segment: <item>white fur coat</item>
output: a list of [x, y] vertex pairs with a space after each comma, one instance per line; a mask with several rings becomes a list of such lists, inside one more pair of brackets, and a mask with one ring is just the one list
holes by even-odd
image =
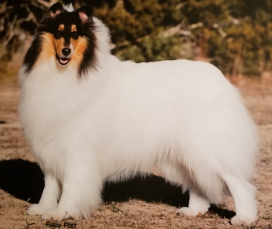
[[96, 52], [98, 63], [97, 70], [91, 69], [87, 77], [77, 78], [77, 70], [70, 65], [64, 68], [57, 65], [55, 58], [34, 68], [30, 74], [25, 74], [23, 65], [20, 74], [22, 92], [19, 111], [22, 124], [31, 149], [45, 175], [45, 187], [40, 202], [30, 207], [27, 214], [38, 214], [45, 218], [62, 219], [68, 217], [87, 216], [101, 201], [101, 190], [105, 180], [116, 181], [130, 177], [138, 173], [152, 172], [152, 167], [157, 166], [161, 169], [167, 180], [190, 190], [190, 202], [188, 208], [181, 208], [180, 212], [186, 215], [195, 216], [200, 212], [205, 213], [211, 203], [220, 203], [226, 184], [234, 199], [237, 215], [232, 219], [232, 223], [239, 224], [243, 221], [249, 224], [256, 220], [257, 206], [255, 198], [255, 189], [249, 182], [253, 174], [256, 155], [258, 150], [256, 128], [236, 88], [229, 83], [217, 68], [208, 63], [185, 60], [167, 61], [137, 64], [129, 61], [122, 62], [110, 54], [108, 29], [98, 19], [94, 18], [98, 45]]

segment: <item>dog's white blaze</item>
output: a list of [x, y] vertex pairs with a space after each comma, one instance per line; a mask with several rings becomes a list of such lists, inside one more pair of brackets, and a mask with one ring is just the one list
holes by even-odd
[[[256, 128], [245, 107], [236, 88], [229, 83], [218, 69], [208, 63], [183, 60], [136, 64], [132, 62], [122, 62], [110, 54], [109, 37], [108, 30], [98, 19], [94, 19], [98, 44], [96, 52], [97, 62], [97, 70], [89, 70], [89, 76], [78, 80], [77, 70], [70, 65], [60, 68], [54, 58], [34, 68], [29, 75], [23, 73], [23, 67], [20, 73], [22, 92], [20, 104], [20, 118], [32, 151], [45, 174], [46, 185], [39, 205], [35, 205], [29, 209], [28, 214], [41, 214], [44, 218], [53, 217], [65, 218], [65, 212], [74, 217], [81, 215], [87, 216], [101, 201], [100, 194], [104, 180], [117, 180], [135, 175], [138, 172], [150, 172], [154, 165], [160, 167], [167, 180], [177, 184], [182, 184], [185, 189], [189, 189], [191, 194], [189, 208], [181, 208], [181, 212], [188, 215], [195, 215], [199, 212], [205, 213], [209, 206], [209, 202], [218, 203], [222, 200], [222, 193], [226, 183], [234, 197], [237, 215], [231, 221], [238, 225], [242, 220], [249, 224], [256, 219], [257, 205], [255, 199], [255, 188], [248, 182], [254, 172], [255, 157], [258, 150]], [[58, 181], [63, 185], [60, 201], [57, 206], [57, 200], [60, 189]]]

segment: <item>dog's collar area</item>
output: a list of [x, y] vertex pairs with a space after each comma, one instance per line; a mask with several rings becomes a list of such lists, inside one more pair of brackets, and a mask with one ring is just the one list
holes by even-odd
[[69, 63], [70, 59], [71, 58], [60, 58], [57, 54], [56, 52], [56, 58], [59, 64], [63, 66], [67, 65]]

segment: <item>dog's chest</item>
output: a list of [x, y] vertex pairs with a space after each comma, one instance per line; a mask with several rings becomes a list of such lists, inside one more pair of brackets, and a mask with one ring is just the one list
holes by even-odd
[[77, 87], [76, 87], [71, 76], [67, 75], [66, 78], [51, 71], [46, 71], [42, 74], [28, 75], [23, 84], [19, 111], [22, 124], [29, 139], [35, 139], [39, 136], [45, 138], [46, 136], [51, 137], [55, 134], [55, 135], [66, 125], [72, 120], [75, 119], [80, 110], [83, 105], [85, 96], [83, 95], [84, 91]]

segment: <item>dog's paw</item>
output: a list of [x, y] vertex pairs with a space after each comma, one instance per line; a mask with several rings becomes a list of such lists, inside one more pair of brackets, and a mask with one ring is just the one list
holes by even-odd
[[71, 211], [67, 211], [63, 210], [56, 208], [58, 209], [50, 210], [48, 211], [43, 214], [42, 215], [42, 219], [47, 220], [53, 219], [54, 220], [60, 220], [58, 221], [63, 220], [69, 218], [78, 218], [81, 216], [75, 212]]
[[234, 225], [239, 225], [243, 224], [250, 225], [256, 220], [256, 217], [245, 217], [238, 215], [237, 215], [232, 218], [231, 219], [231, 224]]
[[186, 207], [183, 207], [177, 210], [179, 211], [177, 213], [181, 215], [192, 217], [196, 217], [199, 213], [199, 211], [197, 211], [197, 210]]
[[187, 207], [183, 207], [179, 209], [178, 210], [178, 214], [191, 217], [195, 217], [203, 215], [208, 211], [209, 207], [209, 205], [198, 205], [198, 206], [193, 208], [191, 207], [192, 208]]
[[[68, 218], [68, 213], [68, 212], [57, 210], [59, 209], [53, 209], [55, 210], [50, 210], [46, 212], [43, 214], [42, 215], [42, 219], [49, 220], [51, 219], [56, 220], [62, 220], [66, 218]], [[65, 217], [66, 215], [67, 217]]]
[[40, 205], [41, 204], [33, 204], [28, 208], [27, 213], [29, 215], [41, 215], [48, 211], [49, 210], [48, 207]]

